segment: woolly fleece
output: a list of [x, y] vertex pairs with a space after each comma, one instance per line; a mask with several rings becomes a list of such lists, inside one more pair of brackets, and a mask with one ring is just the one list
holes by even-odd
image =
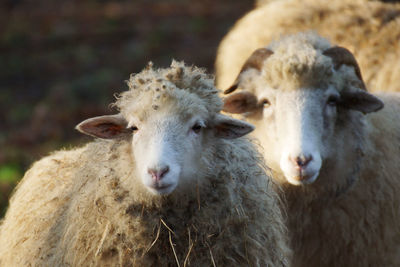
[[[210, 171], [198, 174], [191, 187], [177, 190], [166, 196], [156, 196], [147, 191], [132, 171], [135, 161], [131, 154], [130, 140], [96, 140], [80, 148], [56, 152], [36, 162], [23, 178], [11, 199], [9, 208], [0, 228], [0, 266], [213, 266], [287, 266], [290, 252], [286, 244], [286, 233], [277, 195], [272, 188], [264, 163], [251, 142], [247, 138], [229, 139], [211, 138], [201, 154]], [[179, 108], [188, 108], [189, 103], [208, 112], [212, 117], [220, 111], [221, 103], [211, 78], [200, 69], [174, 62], [170, 68], [155, 70], [150, 66], [142, 72], [131, 77], [128, 83], [130, 90], [122, 93], [115, 105], [127, 116], [130, 109], [140, 110], [143, 114], [174, 99]], [[139, 100], [145, 95], [154, 100], [151, 106], [143, 106]], [[190, 96], [188, 102], [183, 101], [185, 95]]]
[[242, 65], [254, 50], [265, 46], [283, 35], [310, 30], [314, 30], [319, 34], [328, 38], [331, 42], [349, 49], [357, 59], [363, 74], [364, 81], [371, 91], [400, 91], [400, 44], [399, 40], [400, 28], [400, 3], [385, 3], [377, 1], [355, 0], [334, 0], [330, 1], [318, 0], [280, 0], [270, 2], [251, 11], [236, 23], [232, 29], [223, 39], [218, 49], [216, 63], [216, 83], [218, 88], [225, 90], [231, 85], [239, 72]]
[[[304, 186], [294, 186], [288, 183], [281, 172], [275, 170], [272, 178], [284, 188], [279, 192], [286, 202], [282, 209], [288, 216], [287, 224], [290, 238], [290, 244], [294, 254], [292, 266], [312, 267], [329, 266], [398, 266], [400, 261], [400, 184], [399, 176], [400, 170], [400, 93], [381, 93], [377, 95], [385, 104], [384, 108], [378, 112], [365, 115], [358, 111], [339, 108], [335, 127], [336, 139], [329, 146], [342, 157], [324, 161], [317, 182]], [[360, 89], [361, 84], [352, 67], [343, 65], [332, 74], [333, 65], [330, 58], [321, 53], [330, 46], [326, 40], [314, 34], [308, 33], [285, 37], [269, 46], [274, 52], [264, 63], [261, 73], [248, 69], [240, 83], [239, 90], [247, 90], [257, 94], [267, 87], [275, 88], [274, 84], [286, 90], [297, 90], [305, 83], [313, 86], [307, 86], [308, 90], [333, 86], [340, 92]], [[252, 117], [246, 113], [248, 121], [256, 125], [261, 130], [263, 123], [262, 117]], [[263, 139], [261, 131], [257, 138], [267, 154], [271, 145]]]

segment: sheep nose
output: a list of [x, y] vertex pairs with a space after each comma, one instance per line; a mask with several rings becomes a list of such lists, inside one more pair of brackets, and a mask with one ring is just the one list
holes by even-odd
[[297, 168], [305, 168], [308, 164], [313, 158], [312, 155], [299, 155], [301, 156], [294, 157], [290, 157], [290, 159], [294, 164]]
[[150, 168], [149, 167], [148, 172], [152, 177], [154, 181], [160, 181], [165, 175], [165, 174], [169, 172], [169, 166], [164, 166], [166, 167], [158, 168]]

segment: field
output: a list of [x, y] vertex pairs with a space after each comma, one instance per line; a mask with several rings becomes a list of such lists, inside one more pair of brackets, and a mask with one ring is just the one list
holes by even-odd
[[124, 82], [131, 73], [139, 72], [150, 59], [157, 66], [168, 66], [172, 58], [207, 68], [212, 72], [216, 49], [220, 40], [237, 19], [253, 7], [253, 0], [200, 0], [196, 1], [174, 0], [147, 0], [123, 1], [89, 0], [85, 1], [71, 0], [52, 1], [48, 0], [5, 0], [0, 3], [0, 212], [0, 219], [4, 214], [10, 194], [19, 180], [32, 163], [56, 149], [66, 148], [83, 143], [91, 139], [82, 136], [74, 130], [75, 125], [85, 118], [115, 112], [107, 107], [113, 100], [113, 94], [127, 88]]

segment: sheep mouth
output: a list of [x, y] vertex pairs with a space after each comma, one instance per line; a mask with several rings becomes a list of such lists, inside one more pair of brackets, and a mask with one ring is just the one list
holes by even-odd
[[304, 185], [313, 183], [318, 178], [319, 174], [319, 172], [314, 173], [310, 174], [306, 174], [303, 172], [299, 172], [298, 174], [290, 177], [287, 177], [288, 182], [294, 185]]
[[155, 183], [149, 186], [149, 187], [154, 193], [163, 195], [164, 194], [168, 194], [172, 192], [174, 190], [175, 186], [172, 184], [163, 184]]

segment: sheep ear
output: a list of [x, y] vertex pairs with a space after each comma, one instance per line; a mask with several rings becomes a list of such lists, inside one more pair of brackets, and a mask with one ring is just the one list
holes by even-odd
[[84, 121], [77, 125], [76, 129], [81, 132], [88, 135], [104, 139], [111, 139], [115, 138], [120, 137], [128, 133], [130, 130], [126, 129], [127, 123], [121, 114], [117, 114], [115, 115], [108, 115], [91, 118]]
[[355, 92], [342, 92], [341, 94], [340, 101], [340, 105], [343, 107], [350, 109], [357, 110], [365, 114], [378, 111], [384, 107], [384, 103], [378, 98], [373, 95], [368, 93], [368, 92], [361, 90], [359, 90]]
[[254, 130], [254, 126], [246, 122], [239, 120], [220, 114], [218, 114], [215, 119], [213, 128], [217, 137], [228, 139], [233, 139], [238, 138], [247, 134]]
[[223, 111], [230, 113], [236, 114], [248, 112], [253, 110], [257, 108], [258, 106], [257, 101], [257, 97], [252, 93], [244, 91], [243, 91], [231, 95], [225, 98], [224, 101]]
[[224, 91], [224, 94], [228, 94], [234, 91], [238, 88], [240, 81], [240, 77], [242, 73], [249, 69], [256, 69], [257, 71], [261, 71], [263, 66], [264, 61], [271, 55], [274, 53], [270, 50], [266, 48], [261, 48], [256, 50], [252, 53], [252, 54], [246, 61], [242, 67], [233, 85]]
[[335, 70], [339, 69], [343, 64], [346, 65], [353, 67], [356, 74], [360, 81], [360, 89], [366, 90], [366, 87], [363, 80], [360, 69], [356, 60], [353, 54], [347, 49], [343, 47], [337, 46], [335, 46], [328, 49], [323, 52], [323, 55], [330, 57], [332, 60], [334, 67]]

